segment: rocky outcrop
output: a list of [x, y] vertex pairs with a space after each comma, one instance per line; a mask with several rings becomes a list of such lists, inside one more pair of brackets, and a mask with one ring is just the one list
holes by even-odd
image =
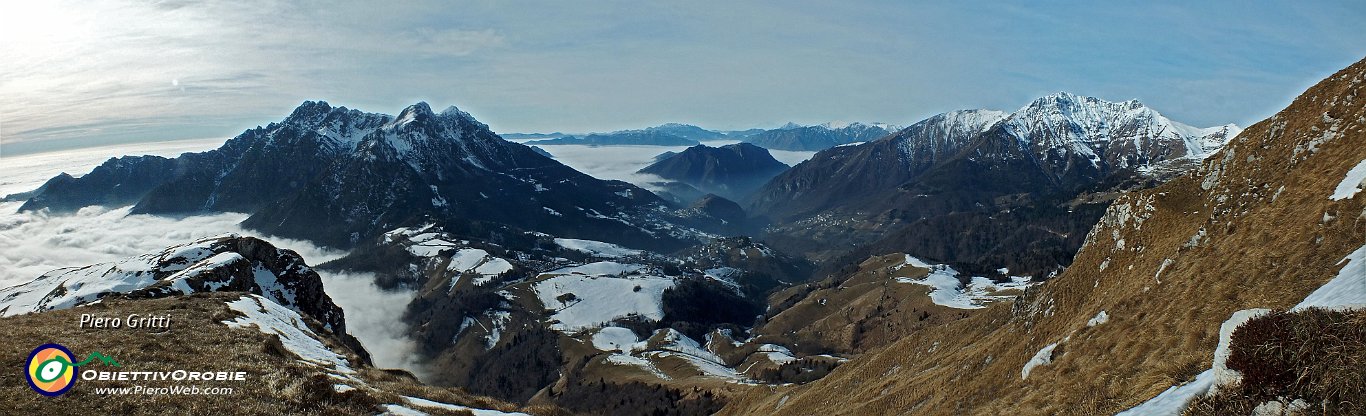
[[113, 262], [53, 270], [30, 282], [0, 290], [0, 314], [7, 316], [70, 308], [99, 301], [110, 296], [133, 298], [160, 298], [204, 292], [244, 292], [256, 294], [321, 322], [324, 328], [349, 341], [350, 346], [364, 357], [364, 349], [347, 334], [344, 313], [325, 292], [321, 278], [296, 252], [280, 249], [261, 239], [232, 235], [204, 239], [168, 248], [158, 253], [150, 253]]

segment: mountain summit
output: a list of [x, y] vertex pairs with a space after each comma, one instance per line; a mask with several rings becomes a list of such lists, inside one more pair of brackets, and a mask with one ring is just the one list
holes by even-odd
[[713, 193], [732, 200], [743, 199], [774, 176], [787, 169], [788, 165], [782, 163], [772, 157], [768, 150], [748, 143], [739, 143], [717, 147], [702, 145], [690, 147], [679, 153], [670, 155], [638, 171], [638, 173], [654, 174], [666, 179], [675, 180], [692, 186], [704, 192]]
[[1165, 162], [1199, 161], [1216, 151], [1242, 130], [1232, 124], [1201, 129], [1173, 121], [1136, 100], [1113, 102], [1062, 92], [1040, 98], [1005, 118], [997, 133], [1016, 139], [1022, 148], [1038, 159], [1056, 180], [1072, 172], [1083, 172], [1101, 176], [1111, 170], [1134, 169], [1153, 169]]
[[578, 235], [646, 248], [676, 249], [692, 235], [661, 217], [663, 202], [652, 193], [623, 182], [600, 180], [574, 170], [523, 145], [502, 140], [484, 124], [454, 106], [438, 113], [423, 101], [405, 108], [396, 117], [331, 106], [322, 101], [307, 101], [281, 122], [245, 131], [214, 151], [185, 154], [173, 159], [147, 156], [111, 159], [80, 179], [65, 175], [51, 179], [22, 206], [22, 210], [50, 209], [63, 212], [89, 205], [134, 205], [133, 213], [178, 214], [233, 211], [253, 214], [242, 225], [271, 234], [311, 240], [326, 245], [343, 248], [401, 226], [435, 222], [482, 235], [504, 227], [553, 233], [570, 237]]
[[[936, 115], [879, 140], [859, 145], [830, 148], [773, 179], [749, 199], [751, 214], [769, 216], [780, 247], [821, 257], [839, 256], [838, 247], [870, 243], [858, 256], [906, 250], [936, 260], [967, 263], [991, 270], [1004, 266], [1016, 271], [1042, 275], [1069, 262], [1082, 237], [1103, 211], [1106, 191], [1150, 186], [1190, 169], [1241, 130], [1232, 125], [1198, 129], [1172, 121], [1136, 101], [1115, 102], [1061, 93], [1040, 98], [1012, 113], [989, 110], [963, 110]], [[999, 250], [1003, 243], [1022, 250]]]

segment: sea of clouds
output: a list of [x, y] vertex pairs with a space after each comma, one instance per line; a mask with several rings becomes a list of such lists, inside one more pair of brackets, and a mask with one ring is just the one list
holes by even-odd
[[[0, 206], [0, 288], [24, 283], [54, 269], [82, 266], [160, 251], [169, 246], [228, 233], [260, 237], [278, 246], [296, 251], [312, 266], [344, 256], [345, 252], [319, 247], [309, 242], [262, 235], [238, 226], [248, 215], [239, 212], [180, 217], [129, 215], [130, 207], [88, 207], [71, 214], [51, 214], [46, 211], [18, 212], [21, 202], [2, 202]], [[379, 367], [402, 368], [422, 376], [421, 363], [415, 361], [415, 343], [405, 335], [405, 325], [396, 325], [415, 294], [411, 291], [379, 289], [369, 274], [321, 272], [327, 294], [346, 311], [349, 332], [361, 340]], [[149, 154], [172, 157], [184, 152], [209, 150], [221, 146], [224, 138], [120, 145], [27, 155], [0, 157], [0, 196], [32, 190], [62, 171], [80, 177], [112, 156]], [[683, 146], [591, 146], [560, 145], [542, 147], [563, 163], [598, 178], [622, 180], [642, 185], [660, 178], [634, 173], [653, 162], [655, 156], [666, 151], [683, 151]], [[809, 158], [813, 152], [775, 152], [775, 156], [790, 164]], [[707, 143], [717, 147], [729, 142]]]
[[[87, 207], [71, 214], [51, 214], [45, 211], [18, 213], [21, 202], [0, 203], [0, 288], [23, 283], [55, 269], [81, 266], [161, 251], [166, 247], [208, 237], [230, 233], [260, 237], [279, 247], [295, 250], [312, 266], [344, 256], [345, 252], [319, 247], [306, 241], [266, 236], [242, 228], [238, 225], [248, 214], [233, 213], [180, 217], [128, 215], [130, 208]], [[422, 376], [421, 364], [415, 360], [415, 345], [406, 335], [404, 325], [396, 325], [414, 295], [412, 291], [379, 289], [369, 274], [321, 272], [326, 293], [346, 312], [349, 332], [358, 338], [372, 355], [376, 365], [389, 368], [402, 368]], [[184, 152], [209, 150], [222, 145], [224, 138], [121, 145], [28, 155], [0, 157], [0, 196], [34, 189], [53, 176], [63, 172], [78, 176], [84, 174], [113, 156], [149, 154], [172, 157]]]
[[[202, 238], [231, 233], [261, 237], [280, 247], [297, 251], [311, 266], [344, 256], [345, 252], [319, 247], [305, 241], [266, 236], [237, 226], [248, 215], [235, 213], [182, 217], [169, 217], [146, 215], [128, 215], [129, 207], [115, 208], [87, 207], [73, 214], [56, 215], [45, 212], [16, 212], [20, 203], [2, 203], [0, 207], [0, 286], [10, 286], [26, 282], [51, 270], [111, 261], [142, 254], [160, 252], [166, 247]], [[421, 364], [415, 360], [415, 343], [404, 334], [404, 325], [396, 325], [415, 293], [404, 290], [383, 290], [374, 285], [373, 275], [320, 271], [326, 292], [345, 311], [349, 332], [358, 338], [371, 354], [377, 367], [402, 368], [421, 375]]]

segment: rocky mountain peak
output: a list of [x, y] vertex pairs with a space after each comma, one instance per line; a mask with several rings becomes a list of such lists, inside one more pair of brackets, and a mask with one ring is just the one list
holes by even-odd
[[406, 123], [432, 117], [435, 115], [428, 103], [424, 101], [420, 101], [403, 109], [395, 120], [395, 124]]
[[329, 113], [334, 109], [326, 101], [315, 101], [309, 100], [302, 103], [286, 118], [286, 123], [290, 120], [297, 120], [310, 118]]
[[1136, 100], [1113, 102], [1093, 97], [1060, 92], [1036, 100], [1011, 114], [1001, 123], [996, 137], [1013, 140], [1021, 151], [1041, 164], [1056, 181], [1067, 182], [1066, 177], [1078, 175], [1099, 179], [1115, 170], [1133, 169], [1143, 171], [1161, 169], [1173, 163], [1184, 164], [1191, 161], [1198, 162], [1225, 144], [1240, 129], [1233, 125], [1199, 128], [1173, 121]]

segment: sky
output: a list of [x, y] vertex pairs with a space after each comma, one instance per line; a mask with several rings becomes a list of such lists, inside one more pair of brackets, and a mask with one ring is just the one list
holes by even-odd
[[249, 128], [280, 120], [303, 100], [322, 100], [366, 111], [395, 114], [416, 101], [462, 108], [500, 133], [606, 131], [680, 121], [715, 129], [773, 128], [790, 120], [805, 125], [837, 120], [908, 124], [940, 112], [966, 108], [1017, 109], [1037, 97], [1062, 90], [1117, 101], [1136, 98], [1175, 120], [1202, 127], [1234, 122], [1244, 127], [1274, 113], [1310, 85], [1366, 55], [1366, 1], [1243, 2], [972, 2], [861, 1], [683, 2], [595, 1], [591, 2], [411, 1], [385, 3], [235, 0], [231, 1], [0, 1], [0, 155], [133, 142], [233, 136]]

